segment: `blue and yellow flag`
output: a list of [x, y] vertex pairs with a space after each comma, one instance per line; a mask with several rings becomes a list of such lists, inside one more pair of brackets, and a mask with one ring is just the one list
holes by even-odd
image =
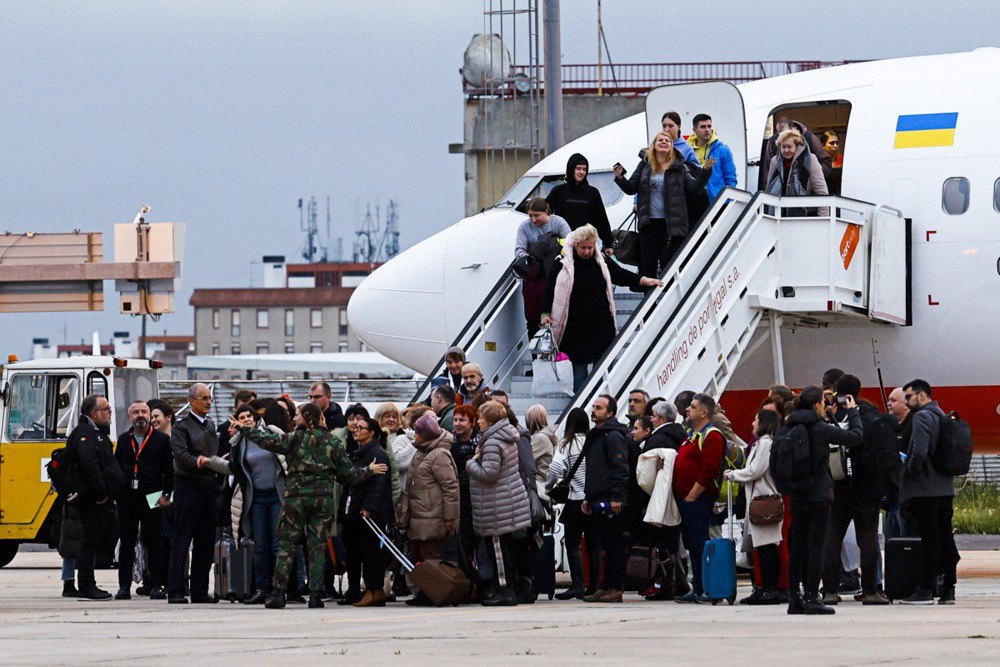
[[954, 145], [955, 131], [957, 124], [958, 112], [944, 113], [905, 115], [898, 116], [894, 145], [896, 149], [904, 148], [935, 147], [950, 146]]

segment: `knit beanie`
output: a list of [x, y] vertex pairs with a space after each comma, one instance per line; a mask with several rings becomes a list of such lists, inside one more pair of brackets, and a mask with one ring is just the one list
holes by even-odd
[[414, 423], [413, 428], [414, 432], [426, 441], [434, 440], [441, 435], [441, 429], [433, 412], [428, 412], [423, 415]]

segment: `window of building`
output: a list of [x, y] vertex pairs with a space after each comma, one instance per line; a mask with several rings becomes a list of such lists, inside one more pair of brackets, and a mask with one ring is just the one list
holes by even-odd
[[287, 341], [284, 345], [284, 350], [285, 354], [294, 354], [295, 348], [294, 343], [288, 342]]
[[348, 343], [346, 342], [339, 342], [338, 345], [338, 352], [343, 353], [348, 351]]
[[322, 342], [311, 342], [309, 346], [309, 350], [311, 354], [321, 353], [323, 347]]
[[231, 347], [231, 354], [234, 355], [240, 355], [241, 353], [241, 345], [238, 343], [233, 343]]
[[258, 309], [256, 312], [256, 325], [258, 329], [267, 329], [269, 325], [269, 311], [265, 309]]
[[994, 208], [997, 212], [1000, 212], [1000, 180], [999, 178], [996, 182], [995, 180], [993, 196]]
[[221, 325], [221, 320], [220, 311], [217, 309], [212, 309], [212, 329], [219, 329]]
[[339, 335], [343, 336], [347, 335], [348, 331], [347, 308], [340, 308], [338, 312], [339, 322]]
[[240, 311], [234, 308], [231, 312], [231, 336], [236, 337], [240, 335], [240, 323], [241, 325]]
[[221, 345], [218, 343], [213, 343], [211, 347], [211, 353], [213, 356], [217, 356], [221, 354]]
[[256, 343], [256, 354], [269, 354], [269, 344], [266, 342]]
[[322, 309], [315, 308], [310, 310], [310, 324], [311, 328], [322, 328]]
[[945, 180], [942, 192], [942, 205], [945, 212], [951, 215], [959, 215], [964, 213], [968, 210], [970, 199], [970, 184], [968, 179], [963, 177], [953, 177]]
[[286, 336], [290, 336], [294, 335], [294, 309], [286, 309], [284, 315], [284, 332]]

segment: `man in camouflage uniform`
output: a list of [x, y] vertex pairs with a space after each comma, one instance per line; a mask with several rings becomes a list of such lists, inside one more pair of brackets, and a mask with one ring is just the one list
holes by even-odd
[[367, 467], [357, 468], [349, 461], [341, 431], [328, 432], [322, 428], [319, 410], [311, 403], [300, 407], [295, 419], [297, 428], [292, 434], [282, 435], [241, 426], [243, 436], [265, 449], [285, 456], [288, 468], [278, 529], [279, 551], [273, 577], [273, 593], [264, 604], [269, 608], [285, 607], [285, 593], [296, 547], [305, 532], [308, 555], [310, 598], [309, 608], [324, 607], [321, 597], [324, 578], [324, 550], [336, 509], [333, 486], [337, 481], [346, 485], [354, 485], [376, 474], [385, 474], [387, 466], [373, 462]]

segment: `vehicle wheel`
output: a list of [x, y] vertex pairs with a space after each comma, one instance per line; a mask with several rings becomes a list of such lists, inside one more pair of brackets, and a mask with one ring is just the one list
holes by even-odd
[[20, 543], [14, 540], [0, 540], [0, 567], [3, 567], [9, 564], [13, 560], [18, 550], [19, 544]]

